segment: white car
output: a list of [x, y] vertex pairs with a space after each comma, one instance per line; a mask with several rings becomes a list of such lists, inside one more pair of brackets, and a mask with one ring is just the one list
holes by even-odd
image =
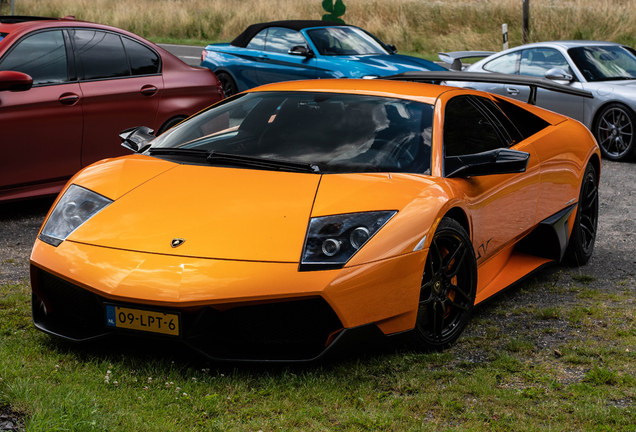
[[[597, 41], [551, 41], [524, 45], [491, 55], [465, 68], [466, 72], [490, 72], [542, 77], [576, 88], [590, 91], [594, 98], [585, 98], [539, 89], [536, 95], [536, 105], [568, 116], [580, 121], [590, 129], [596, 138], [604, 157], [613, 160], [624, 161], [636, 157], [636, 56], [636, 51], [630, 47], [616, 43]], [[531, 90], [526, 86], [496, 83], [485, 83], [446, 81], [450, 85], [472, 88], [502, 95], [527, 102]], [[474, 52], [440, 53], [440, 59], [459, 66], [462, 58], [476, 57]]]

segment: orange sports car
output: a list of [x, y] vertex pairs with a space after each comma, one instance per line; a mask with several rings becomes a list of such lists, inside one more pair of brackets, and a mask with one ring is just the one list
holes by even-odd
[[[76, 342], [124, 333], [178, 339], [212, 359], [260, 361], [303, 361], [319, 358], [361, 341], [382, 341], [395, 336], [406, 337], [420, 350], [442, 349], [457, 340], [475, 306], [548, 263], [586, 264], [593, 251], [598, 217], [599, 149], [590, 132], [578, 121], [514, 100], [477, 91], [408, 81], [431, 79], [424, 74], [389, 80], [325, 80], [285, 82], [256, 88], [225, 100], [197, 114], [156, 138], [143, 126], [121, 134], [125, 145], [137, 154], [104, 160], [82, 170], [69, 181], [47, 216], [31, 255], [32, 304], [34, 324], [42, 331]], [[533, 85], [582, 95], [586, 93], [536, 79]]]

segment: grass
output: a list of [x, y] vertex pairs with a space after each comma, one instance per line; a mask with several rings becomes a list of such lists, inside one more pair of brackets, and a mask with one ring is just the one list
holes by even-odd
[[[517, 430], [522, 423], [525, 430], [633, 430], [636, 423], [636, 354], [636, 333], [634, 329], [634, 303], [627, 301], [628, 294], [602, 294], [596, 299], [573, 297], [574, 303], [559, 306], [559, 315], [581, 324], [577, 327], [560, 327], [557, 333], [568, 335], [552, 346], [543, 346], [542, 337], [554, 337], [554, 332], [542, 332], [522, 324], [539, 316], [552, 317], [557, 309], [515, 308], [510, 317], [496, 313], [510, 302], [503, 300], [480, 309], [459, 342], [445, 352], [421, 354], [399, 346], [324, 363], [300, 366], [256, 366], [213, 364], [177, 346], [136, 339], [123, 339], [84, 345], [67, 345], [35, 330], [31, 322], [29, 285], [25, 284], [0, 284], [0, 405], [7, 403], [25, 415], [28, 431], [69, 430], [227, 431], [326, 430], [360, 431], [441, 430]], [[601, 309], [603, 325], [594, 318]]]
[[[248, 25], [259, 22], [287, 19], [320, 19], [323, 13], [320, 0], [279, 0], [274, 3], [263, 0], [246, 0], [230, 2], [219, 0], [16, 0], [16, 14], [25, 15], [57, 16], [74, 15], [79, 19], [114, 25], [158, 41], [178, 41], [187, 40], [189, 45], [205, 45], [212, 42], [229, 42]], [[344, 0], [347, 10], [343, 18], [346, 22], [365, 28], [386, 42], [395, 44], [401, 53], [415, 53], [435, 60], [439, 51], [480, 50], [500, 51], [502, 46], [501, 24], [508, 23], [510, 47], [521, 44], [522, 1], [516, 0], [464, 0], [460, 1], [410, 0]], [[530, 41], [569, 39], [594, 39], [615, 41], [634, 46], [636, 42], [636, 0], [609, 1], [587, 0], [533, 0], [530, 7]], [[3, 13], [9, 14], [9, 5], [6, 1], [3, 5]]]

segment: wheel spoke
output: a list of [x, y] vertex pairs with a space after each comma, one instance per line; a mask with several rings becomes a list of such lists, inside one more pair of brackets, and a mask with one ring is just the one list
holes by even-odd
[[465, 311], [468, 311], [468, 308], [465, 306], [455, 302], [452, 300], [449, 299], [445, 302], [455, 307]]
[[443, 257], [442, 256], [439, 248], [435, 239], [434, 238], [431, 246], [436, 256], [439, 261], [440, 265], [439, 269], [436, 271], [433, 266], [433, 259], [431, 259], [431, 268], [433, 272], [433, 275], [440, 273], [442, 270]]
[[[459, 272], [465, 256], [466, 256], [467, 250], [464, 245], [464, 243], [461, 243], [451, 257], [443, 267], [445, 271], [445, 276], [451, 279], [455, 277]], [[449, 265], [454, 262], [452, 261], [455, 260], [452, 272], [451, 269], [446, 270]], [[462, 254], [457, 258], [457, 255], [460, 253]]]
[[443, 326], [445, 311], [442, 303], [436, 302], [432, 306], [434, 311], [433, 316], [433, 335], [436, 340], [442, 339]]
[[461, 288], [458, 285], [452, 284], [449, 287], [450, 289], [454, 291], [458, 294], [462, 296], [464, 298], [470, 300], [470, 298], [468, 294]]

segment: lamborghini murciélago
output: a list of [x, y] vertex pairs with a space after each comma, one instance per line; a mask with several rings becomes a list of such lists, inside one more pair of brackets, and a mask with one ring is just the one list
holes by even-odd
[[[286, 82], [260, 87], [224, 100], [157, 137], [144, 127], [125, 131], [121, 138], [134, 155], [101, 161], [79, 172], [65, 187], [45, 220], [31, 255], [33, 320], [39, 329], [68, 340], [83, 341], [124, 333], [180, 340], [210, 358], [222, 360], [301, 361], [316, 359], [359, 341], [383, 340], [400, 334], [421, 350], [442, 349], [454, 342], [465, 327], [473, 307], [550, 262], [584, 265], [592, 255], [597, 227], [600, 151], [591, 133], [578, 121], [524, 103], [483, 92], [409, 81], [430, 79], [415, 76], [386, 80], [322, 80]], [[572, 91], [549, 83], [556, 91]]]

